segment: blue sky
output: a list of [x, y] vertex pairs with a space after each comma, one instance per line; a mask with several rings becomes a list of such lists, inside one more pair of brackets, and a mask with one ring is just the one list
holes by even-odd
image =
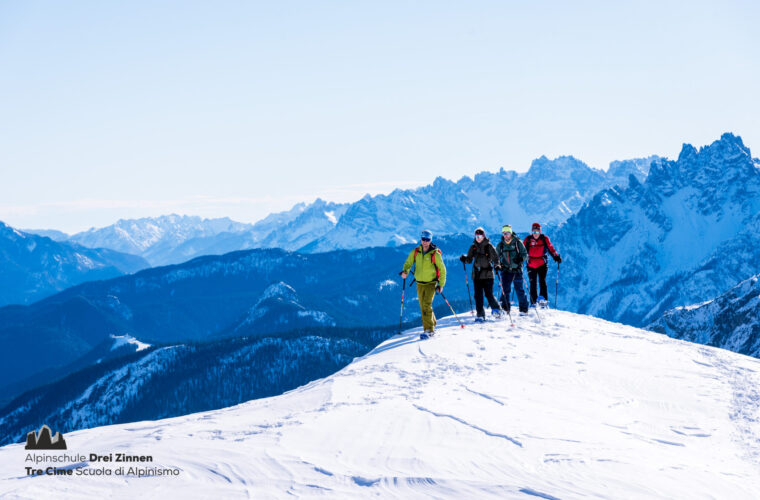
[[760, 66], [759, 8], [756, 2], [517, 2], [394, 2], [336, 1], [282, 2], [100, 2], [0, 2], [0, 219], [16, 227], [61, 229], [70, 232], [111, 224], [117, 219], [179, 213], [252, 221], [317, 196], [338, 202], [431, 182], [437, 176], [455, 179], [484, 170], [526, 170], [535, 157], [571, 154], [598, 168], [607, 168], [609, 161], [657, 154], [675, 157], [684, 141], [703, 146], [727, 130], [741, 135], [750, 148], [760, 148]]

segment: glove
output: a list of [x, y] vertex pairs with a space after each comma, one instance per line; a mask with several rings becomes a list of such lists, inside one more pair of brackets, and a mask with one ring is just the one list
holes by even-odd
[[561, 258], [560, 254], [558, 254], [553, 257], [553, 258], [555, 262], [560, 263], [562, 262], [562, 258]]
[[436, 292], [438, 293], [442, 293], [442, 287], [438, 285], [435, 288]]
[[466, 262], [466, 254], [465, 256], [464, 254], [460, 256], [459, 260], [464, 263]]

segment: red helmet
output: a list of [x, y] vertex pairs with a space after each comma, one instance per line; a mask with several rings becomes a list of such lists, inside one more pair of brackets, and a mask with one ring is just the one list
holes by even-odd
[[537, 229], [540, 231], [541, 230], [541, 226], [540, 223], [536, 222], [535, 221], [532, 225], [532, 230]]

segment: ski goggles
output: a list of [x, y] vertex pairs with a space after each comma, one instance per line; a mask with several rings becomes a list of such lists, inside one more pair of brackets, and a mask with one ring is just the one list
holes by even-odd
[[540, 234], [540, 230], [535, 229], [531, 231], [533, 232], [531, 233], [536, 234]]
[[479, 240], [484, 238], [484, 235], [482, 234], [477, 234], [476, 233], [475, 238]]
[[421, 241], [426, 242], [430, 242], [431, 240], [431, 238], [421, 237]]

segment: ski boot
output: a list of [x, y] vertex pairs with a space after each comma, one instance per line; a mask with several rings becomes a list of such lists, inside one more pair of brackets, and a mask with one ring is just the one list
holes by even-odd
[[476, 322], [474, 323], [484, 323], [486, 321], [485, 318], [486, 317], [477, 316], [474, 321]]
[[543, 296], [539, 296], [537, 302], [538, 306], [542, 308], [543, 309], [547, 309], [548, 307], [548, 302]]
[[492, 309], [492, 311], [491, 313], [493, 318], [497, 320], [501, 319], [502, 317], [502, 311], [499, 309]]

